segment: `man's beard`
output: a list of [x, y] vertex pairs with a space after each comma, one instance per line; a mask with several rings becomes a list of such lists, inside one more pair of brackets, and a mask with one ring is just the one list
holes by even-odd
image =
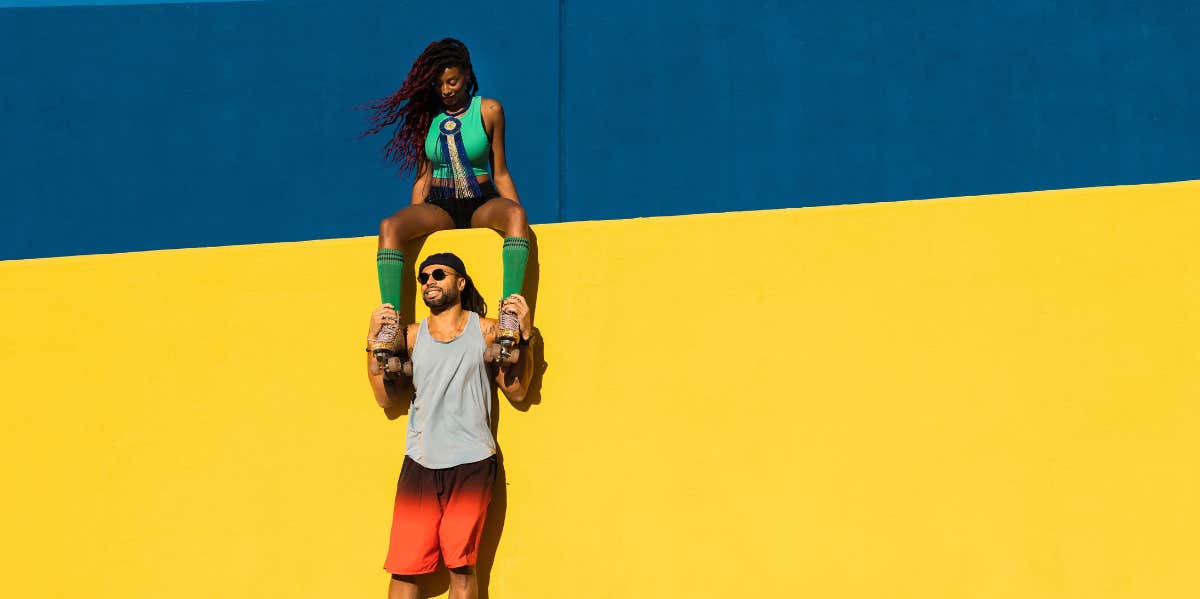
[[458, 288], [453, 287], [443, 290], [443, 292], [433, 299], [427, 299], [422, 293], [422, 298], [425, 304], [430, 308], [433, 313], [439, 313], [450, 307], [458, 304], [460, 300], [460, 294]]

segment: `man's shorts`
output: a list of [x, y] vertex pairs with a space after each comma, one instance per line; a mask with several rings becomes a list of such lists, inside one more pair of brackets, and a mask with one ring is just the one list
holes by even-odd
[[439, 554], [448, 568], [475, 565], [479, 541], [497, 472], [496, 455], [484, 460], [443, 469], [428, 469], [406, 456], [403, 463], [397, 487], [389, 548], [384, 569], [393, 574], [415, 575], [431, 572], [438, 568]]

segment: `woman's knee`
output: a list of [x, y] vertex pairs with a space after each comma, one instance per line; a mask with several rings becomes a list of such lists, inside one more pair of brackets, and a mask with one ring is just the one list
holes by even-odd
[[383, 219], [380, 223], [379, 235], [381, 239], [397, 241], [403, 241], [404, 222], [402, 217], [398, 215], [394, 215]]
[[506, 226], [506, 230], [511, 233], [519, 233], [519, 236], [525, 236], [527, 227], [527, 218], [525, 210], [519, 203], [509, 201], [511, 205], [507, 207], [505, 220]]

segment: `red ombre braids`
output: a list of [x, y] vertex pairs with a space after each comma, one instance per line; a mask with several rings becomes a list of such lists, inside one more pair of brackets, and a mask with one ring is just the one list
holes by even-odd
[[434, 86], [443, 70], [454, 66], [469, 74], [470, 80], [467, 92], [472, 96], [478, 91], [478, 85], [471, 64], [468, 48], [457, 39], [446, 38], [429, 44], [414, 62], [399, 90], [388, 96], [377, 100], [362, 108], [373, 112], [370, 118], [371, 127], [362, 136], [374, 134], [396, 123], [394, 131], [384, 150], [385, 160], [398, 163], [400, 173], [415, 169], [423, 153], [424, 138], [435, 114], [442, 110], [442, 102]]

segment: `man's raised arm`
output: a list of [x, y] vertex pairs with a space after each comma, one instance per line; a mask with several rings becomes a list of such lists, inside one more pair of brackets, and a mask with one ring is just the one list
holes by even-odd
[[531, 324], [530, 311], [527, 301], [522, 295], [514, 294], [503, 300], [501, 308], [511, 310], [518, 315], [522, 340], [517, 362], [511, 365], [500, 362], [495, 379], [499, 388], [510, 402], [515, 404], [522, 403], [526, 398], [534, 369], [532, 354], [532, 344], [539, 341]]
[[[382, 408], [405, 407], [403, 391], [411, 385], [410, 379], [401, 373], [386, 373], [381, 369], [373, 354], [367, 350], [367, 364], [368, 378], [377, 404]], [[398, 316], [394, 308], [389, 304], [382, 304], [372, 314], [368, 334], [368, 350], [372, 341], [384, 324], [397, 321]]]

